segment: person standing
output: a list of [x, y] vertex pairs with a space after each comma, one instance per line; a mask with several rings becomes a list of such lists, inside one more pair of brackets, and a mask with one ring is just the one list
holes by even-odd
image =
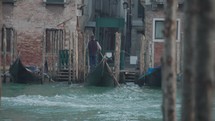
[[101, 47], [99, 43], [97, 42], [99, 41], [96, 41], [93, 35], [90, 37], [90, 40], [88, 44], [89, 59], [90, 63], [90, 71], [91, 71], [96, 67], [97, 61], [97, 52], [100, 51], [101, 51]]

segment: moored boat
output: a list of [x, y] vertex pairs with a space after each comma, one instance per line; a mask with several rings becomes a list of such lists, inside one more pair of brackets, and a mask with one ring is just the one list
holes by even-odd
[[147, 72], [141, 76], [140, 76], [136, 82], [139, 86], [146, 86], [144, 85], [149, 86], [156, 86], [160, 87], [161, 85], [161, 67], [158, 67], [154, 68], [149, 68]]
[[86, 85], [91, 86], [99, 86], [108, 87], [112, 87], [116, 85], [117, 85], [117, 83], [115, 79], [114, 78], [113, 73], [112, 73], [108, 64], [106, 61], [106, 59], [103, 59], [95, 68], [92, 72], [90, 72], [86, 79]]
[[15, 83], [33, 84], [37, 84], [42, 83], [42, 82], [39, 69], [37, 67], [33, 66], [24, 66], [21, 61], [19, 57], [15, 60], [15, 62], [10, 66], [9, 70], [11, 81]]

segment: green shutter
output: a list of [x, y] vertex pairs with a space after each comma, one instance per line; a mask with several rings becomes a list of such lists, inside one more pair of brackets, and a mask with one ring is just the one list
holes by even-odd
[[64, 0], [46, 0], [46, 3], [49, 4], [64, 4]]
[[108, 27], [112, 28], [110, 27], [114, 28], [118, 28], [123, 29], [124, 25], [124, 19], [122, 18], [96, 18], [96, 27]]

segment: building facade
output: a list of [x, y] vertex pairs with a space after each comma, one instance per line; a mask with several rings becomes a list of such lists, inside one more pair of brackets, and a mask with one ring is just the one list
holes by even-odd
[[[145, 11], [145, 35], [147, 46], [146, 45], [147, 50], [145, 56], [146, 54], [146, 67], [156, 67], [161, 65], [161, 58], [163, 54], [164, 44], [164, 34], [163, 36], [164, 24], [165, 15], [164, 11], [165, 1], [163, 0], [146, 0], [144, 1]], [[183, 37], [184, 14], [183, 11], [184, 1], [182, 0], [178, 0], [177, 18], [176, 41], [177, 46], [176, 50], [177, 64], [177, 71], [179, 74], [181, 67], [181, 55], [182, 57], [181, 52], [182, 51], [181, 44]]]
[[[124, 56], [120, 56], [122, 62], [128, 59], [129, 60], [128, 64], [131, 64], [130, 59], [132, 57], [136, 57], [136, 62], [139, 55], [141, 38], [144, 34], [144, 19], [145, 15], [144, 11], [144, 7], [140, 0], [3, 0], [3, 38], [1, 44], [2, 53], [3, 58], [1, 64], [4, 63], [8, 66], [14, 61], [17, 56], [20, 56], [24, 65], [35, 65], [39, 67], [42, 67], [46, 59], [49, 65], [57, 68], [60, 63], [59, 59], [65, 51], [69, 49], [70, 44], [74, 53], [76, 54], [73, 59], [75, 63], [77, 72], [80, 77], [83, 77], [84, 66], [86, 62], [86, 46], [90, 35], [94, 34], [100, 43], [104, 54], [107, 52], [114, 54], [115, 46], [115, 33], [118, 32], [122, 33], [122, 43], [121, 49]], [[77, 39], [76, 44], [71, 40], [75, 38]], [[132, 63], [135, 68], [137, 63]], [[76, 33], [74, 37], [72, 33]]]
[[[89, 4], [84, 8], [84, 16], [87, 16], [87, 20], [85, 26], [85, 31], [91, 31], [93, 32], [100, 43], [103, 49], [103, 53], [110, 53], [114, 54], [113, 52], [115, 49], [115, 33], [119, 31], [122, 35], [121, 48], [121, 63], [126, 63], [124, 64], [126, 67], [126, 64], [130, 65], [130, 62], [122, 62], [127, 60], [130, 61], [131, 56], [135, 57], [139, 56], [140, 50], [140, 44], [141, 38], [144, 33], [144, 6], [142, 5], [140, 0], [89, 0], [85, 0], [84, 2]], [[134, 68], [136, 65], [136, 63], [134, 63]]]
[[6, 44], [7, 45], [2, 44], [2, 50], [6, 46], [7, 60], [7, 65], [11, 64], [14, 59], [19, 55], [21, 59], [25, 65], [33, 65], [42, 66], [43, 50], [45, 47], [45, 54], [48, 55], [52, 54], [55, 55], [57, 54], [56, 50], [68, 48], [69, 35], [71, 31], [75, 31], [76, 23], [76, 7], [75, 0], [3, 0], [3, 23], [5, 27], [5, 32]]

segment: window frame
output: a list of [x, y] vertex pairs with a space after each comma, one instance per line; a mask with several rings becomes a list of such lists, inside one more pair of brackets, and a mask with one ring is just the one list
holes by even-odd
[[[164, 38], [162, 39], [156, 39], [155, 34], [155, 30], [156, 26], [155, 25], [156, 21], [163, 21], [164, 23], [165, 19], [166, 18], [154, 18], [153, 21], [153, 35], [152, 35], [154, 43], [155, 42], [164, 42]], [[180, 23], [181, 25], [181, 21], [178, 17], [178, 19], [176, 19], [177, 23], [177, 31], [176, 29], [177, 33], [176, 37], [177, 35], [176, 42], [178, 42], [180, 41], [180, 28], [181, 30], [180, 26], [181, 27]]]

